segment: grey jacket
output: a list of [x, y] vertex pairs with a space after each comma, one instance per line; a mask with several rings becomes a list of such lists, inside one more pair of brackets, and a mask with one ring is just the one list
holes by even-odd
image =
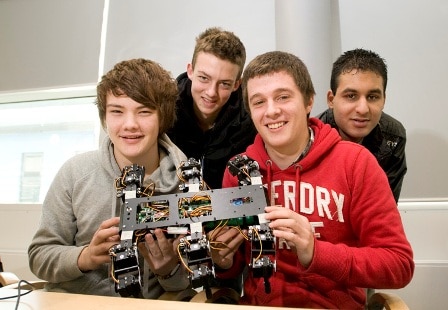
[[[114, 180], [121, 176], [121, 171], [113, 155], [113, 146], [110, 139], [106, 137], [98, 150], [77, 155], [67, 161], [60, 169], [50, 187], [43, 204], [41, 220], [37, 231], [28, 249], [30, 269], [39, 278], [49, 282], [45, 289], [51, 291], [112, 296], [120, 296], [115, 291], [114, 283], [110, 275], [110, 264], [105, 264], [99, 269], [84, 273], [80, 271], [77, 265], [77, 261], [82, 249], [90, 243], [92, 237], [103, 221], [118, 215], [118, 201], [114, 184]], [[155, 195], [178, 192], [179, 179], [176, 174], [177, 168], [186, 157], [171, 141], [168, 136], [163, 135], [159, 140], [160, 165], [152, 175], [144, 181], [144, 186], [152, 182], [156, 184]], [[145, 265], [143, 280], [145, 287], [142, 293], [147, 298], [157, 298], [165, 291], [175, 291], [184, 289], [189, 285], [186, 272], [183, 268], [168, 280], [158, 280], [150, 270]]]

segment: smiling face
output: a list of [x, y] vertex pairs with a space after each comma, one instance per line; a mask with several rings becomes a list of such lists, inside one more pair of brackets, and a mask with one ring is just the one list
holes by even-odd
[[106, 98], [106, 106], [105, 121], [107, 132], [114, 146], [114, 155], [118, 164], [121, 169], [130, 164], [137, 164], [145, 166], [148, 173], [152, 170], [156, 162], [158, 165], [158, 144], [159, 122], [158, 112], [143, 105], [124, 95], [118, 97], [109, 92]]
[[293, 162], [303, 150], [308, 142], [309, 137], [308, 126], [308, 115], [312, 109], [313, 99], [311, 98], [309, 103], [304, 103], [304, 98], [290, 74], [283, 71], [257, 76], [248, 80], [247, 87], [248, 103], [252, 119], [259, 133], [264, 140], [266, 149], [269, 155], [273, 158], [282, 158], [289, 164]]
[[339, 130], [340, 135], [343, 139], [358, 143], [373, 130], [380, 120], [385, 101], [385, 96], [382, 77], [371, 71], [354, 70], [341, 74], [338, 78], [338, 86], [335, 94], [330, 90], [327, 95], [327, 102], [329, 107], [333, 109], [335, 121]]
[[194, 69], [190, 63], [187, 68], [187, 72], [188, 76], [192, 82], [191, 91], [194, 103], [194, 109], [196, 116], [200, 123], [201, 127], [205, 130], [210, 128], [213, 124], [221, 109], [226, 103], [231, 95], [239, 86], [240, 82], [237, 78], [239, 71], [238, 65], [234, 64], [229, 61], [221, 59], [209, 53], [200, 52], [197, 57]]

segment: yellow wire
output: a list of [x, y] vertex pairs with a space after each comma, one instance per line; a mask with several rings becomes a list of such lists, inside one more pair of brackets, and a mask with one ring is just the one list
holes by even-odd
[[[184, 261], [180, 250], [181, 244], [179, 243], [177, 248], [178, 254], [179, 259], [182, 264], [189, 273], [193, 273], [193, 269], [192, 271]], [[189, 244], [186, 240], [184, 241], [188, 244]]]
[[258, 237], [258, 238], [260, 242], [260, 251], [259, 255], [255, 258], [255, 262], [259, 260], [262, 254], [262, 241], [259, 234], [257, 229], [255, 228], [253, 229]]

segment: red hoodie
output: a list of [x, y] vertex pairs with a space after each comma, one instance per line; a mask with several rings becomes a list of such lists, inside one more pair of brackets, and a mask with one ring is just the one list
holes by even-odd
[[[336, 130], [314, 118], [310, 118], [309, 122], [315, 138], [308, 154], [297, 163], [283, 170], [273, 163], [266, 152], [262, 138], [259, 134], [252, 145], [247, 148], [246, 155], [259, 163], [261, 173], [268, 190], [268, 197], [271, 205], [281, 205], [307, 217], [315, 230], [315, 247], [313, 260], [308, 268], [304, 268], [285, 242], [277, 239], [276, 270], [270, 280], [271, 292], [266, 294], [262, 278], [253, 278], [250, 272], [244, 286], [243, 304], [318, 308], [363, 309], [366, 297], [364, 288], [395, 289], [404, 287], [411, 281], [414, 269], [413, 254], [412, 249], [405, 235], [400, 216], [385, 174], [371, 153], [361, 145], [342, 140]], [[235, 256], [232, 268], [218, 273], [218, 277], [231, 278], [238, 274], [249, 261], [250, 257], [249, 252], [250, 246], [248, 241]], [[238, 186], [238, 180], [226, 170], [223, 181], [223, 187]]]

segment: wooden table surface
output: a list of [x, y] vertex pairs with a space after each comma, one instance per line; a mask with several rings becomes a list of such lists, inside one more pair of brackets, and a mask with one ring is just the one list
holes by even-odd
[[[284, 310], [284, 308], [255, 306], [246, 306], [204, 303], [158, 300], [98, 296], [75, 294], [48, 292], [41, 290], [35, 290], [28, 294], [20, 297], [19, 310], [111, 310], [115, 309], [126, 310], [146, 309], [157, 310], [169, 310], [173, 309], [182, 310], [202, 310], [206, 309], [221, 310], [239, 310], [243, 309], [248, 310]], [[0, 310], [16, 309], [17, 297], [0, 301]], [[0, 288], [0, 297], [12, 296], [16, 296], [18, 292], [17, 289]]]

